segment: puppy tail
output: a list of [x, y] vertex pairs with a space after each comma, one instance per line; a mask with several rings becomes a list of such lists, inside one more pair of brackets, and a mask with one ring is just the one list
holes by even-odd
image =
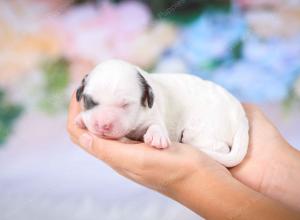
[[235, 135], [231, 149], [232, 150], [228, 153], [223, 153], [215, 152], [204, 150], [205, 154], [206, 153], [220, 163], [227, 167], [233, 167], [237, 165], [243, 160], [247, 153], [248, 148], [249, 136], [249, 127], [247, 118], [245, 117], [243, 121], [241, 122], [240, 126]]

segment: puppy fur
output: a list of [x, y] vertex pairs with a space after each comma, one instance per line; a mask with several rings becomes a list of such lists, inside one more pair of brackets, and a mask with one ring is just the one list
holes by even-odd
[[238, 100], [223, 88], [213, 83], [188, 74], [149, 74], [140, 68], [120, 60], [108, 60], [96, 66], [83, 80], [77, 91], [76, 97], [81, 104], [83, 110], [76, 120], [79, 126], [84, 127], [99, 137], [111, 139], [119, 139], [126, 137], [130, 139], [142, 141], [157, 148], [167, 148], [171, 142], [179, 142], [192, 145], [204, 152], [220, 163], [227, 167], [232, 167], [240, 163], [246, 155], [248, 146], [248, 122], [244, 110]]

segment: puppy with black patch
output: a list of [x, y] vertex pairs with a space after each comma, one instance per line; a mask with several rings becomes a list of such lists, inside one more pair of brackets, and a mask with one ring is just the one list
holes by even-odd
[[246, 155], [248, 146], [248, 121], [240, 102], [224, 89], [212, 82], [203, 80], [197, 77], [186, 74], [149, 74], [137, 67], [126, 62], [118, 60], [110, 60], [97, 65], [82, 81], [81, 85], [77, 90], [76, 99], [81, 103], [83, 111], [75, 118], [78, 125], [86, 128], [91, 132], [99, 137], [118, 140], [125, 137], [134, 140], [143, 141], [147, 144], [157, 148], [167, 148], [171, 142], [179, 142], [195, 146], [226, 167], [232, 167], [240, 163]]

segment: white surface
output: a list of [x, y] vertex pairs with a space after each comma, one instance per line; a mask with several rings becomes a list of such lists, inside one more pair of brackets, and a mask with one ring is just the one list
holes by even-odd
[[[118, 175], [103, 163], [93, 158], [71, 143], [65, 130], [65, 116], [48, 117], [40, 114], [31, 112], [24, 115], [16, 127], [15, 132], [6, 145], [0, 148], [0, 220], [48, 220], [65, 219], [84, 220], [88, 219], [115, 220], [152, 220], [156, 219], [165, 220], [195, 220], [200, 218], [179, 204], [152, 191], [138, 185]], [[264, 111], [268, 114], [292, 145], [300, 149], [299, 125], [300, 120], [299, 113], [295, 112], [288, 117], [284, 116], [276, 105], [263, 106]]]

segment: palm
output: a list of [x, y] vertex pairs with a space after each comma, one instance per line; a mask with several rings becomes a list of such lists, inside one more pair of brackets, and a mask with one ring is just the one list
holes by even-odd
[[278, 152], [283, 144], [284, 140], [282, 138], [280, 134], [277, 130], [268, 120], [260, 110], [253, 106], [245, 105], [245, 109], [249, 120], [250, 128], [250, 132], [249, 149], [246, 157], [243, 162], [239, 165], [229, 170], [233, 176], [243, 183], [258, 191], [262, 192], [264, 185], [264, 179], [267, 173], [266, 169], [272, 168], [272, 163], [278, 154]]

